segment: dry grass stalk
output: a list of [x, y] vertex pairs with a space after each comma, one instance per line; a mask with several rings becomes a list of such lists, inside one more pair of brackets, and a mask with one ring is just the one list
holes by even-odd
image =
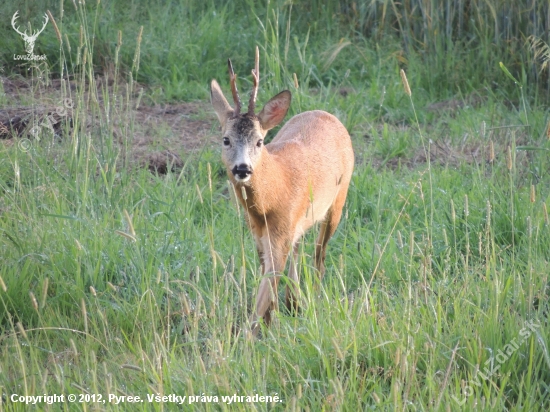
[[410, 98], [412, 95], [412, 94], [408, 81], [405, 71], [402, 68], [400, 71], [402, 81], [405, 91], [405, 92]]
[[27, 340], [28, 340], [28, 337], [25, 330], [23, 326], [20, 322], [17, 322], [16, 325], [19, 330], [19, 331], [23, 337]]
[[83, 297], [81, 300], [81, 310], [83, 318], [84, 324], [84, 329], [87, 335], [88, 333], [88, 328], [87, 311], [85, 301]]
[[40, 307], [43, 308], [45, 307], [48, 291], [49, 283], [49, 278], [45, 278], [45, 279], [42, 286], [42, 297]]
[[34, 308], [34, 310], [38, 312], [38, 303], [35, 296], [33, 292], [31, 291], [29, 294], [33, 308]]
[[489, 200], [488, 199], [486, 203], [487, 217], [487, 230], [489, 230], [491, 225], [491, 204]]
[[203, 204], [203, 200], [201, 192], [199, 187], [197, 183], [195, 186], [199, 199], [200, 203]]
[[48, 9], [46, 12], [53, 25], [54, 29], [55, 32], [59, 42], [60, 42], [60, 45], [62, 45], [62, 37], [60, 31], [52, 14]]
[[133, 224], [132, 219], [127, 210], [125, 208], [124, 211], [123, 211], [128, 224], [128, 228], [132, 237], [135, 239], [136, 237], [136, 232], [135, 232]]
[[71, 337], [70, 342], [73, 353], [75, 357], [78, 356], [78, 351], [75, 343], [73, 339]]
[[209, 189], [211, 193], [212, 191], [212, 182], [211, 173], [212, 175], [211, 169], [211, 165], [208, 161], [207, 165], [208, 179]]
[[456, 214], [454, 204], [454, 202], [451, 198], [451, 216], [453, 224], [455, 223], [456, 219]]

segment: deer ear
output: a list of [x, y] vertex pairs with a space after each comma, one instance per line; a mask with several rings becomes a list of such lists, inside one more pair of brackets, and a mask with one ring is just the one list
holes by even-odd
[[267, 131], [278, 125], [284, 118], [289, 108], [291, 101], [291, 91], [285, 90], [272, 98], [268, 101], [262, 110], [258, 115], [262, 128]]
[[212, 80], [211, 85], [211, 102], [221, 125], [223, 129], [228, 118], [232, 116], [234, 112], [232, 108], [227, 101], [223, 94], [219, 85], [216, 80]]

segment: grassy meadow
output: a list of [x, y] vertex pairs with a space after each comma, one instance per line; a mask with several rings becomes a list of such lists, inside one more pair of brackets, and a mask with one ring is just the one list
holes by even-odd
[[[24, 42], [9, 23], [17, 8], [11, 3], [0, 4], [0, 77], [0, 111], [15, 107], [67, 106], [55, 136], [46, 126], [0, 141], [0, 411], [25, 411], [24, 396], [65, 395], [65, 402], [49, 404], [41, 400], [33, 410], [94, 410], [457, 411], [545, 411], [550, 409], [550, 334], [548, 324], [550, 285], [550, 232], [548, 210], [550, 199], [548, 43], [549, 4], [535, 1], [403, 2], [234, 1], [20, 1], [19, 27], [40, 26], [47, 9], [51, 20], [37, 39], [34, 54], [48, 56], [41, 62], [14, 61], [13, 54], [24, 54]], [[261, 277], [256, 250], [221, 163], [218, 124], [209, 105], [209, 81], [215, 77], [230, 97], [226, 60], [232, 57], [243, 101], [248, 97], [255, 45], [261, 47], [259, 107], [280, 90], [289, 89], [294, 96], [289, 116], [318, 108], [335, 114], [350, 131], [357, 161], [342, 220], [328, 247], [325, 278], [319, 283], [312, 263], [317, 227], [302, 241], [299, 264], [303, 302], [298, 315], [288, 314], [282, 304], [284, 277], [281, 282], [281, 310], [257, 340], [244, 333]], [[155, 174], [131, 157], [134, 138], [142, 127], [136, 117], [137, 107], [156, 107], [189, 101], [201, 108], [189, 118], [204, 123], [209, 137], [195, 150], [177, 149], [183, 165]], [[167, 126], [150, 139], [157, 148], [182, 138]], [[15, 80], [29, 85], [16, 95], [7, 85]], [[187, 396], [180, 406], [173, 396]]]

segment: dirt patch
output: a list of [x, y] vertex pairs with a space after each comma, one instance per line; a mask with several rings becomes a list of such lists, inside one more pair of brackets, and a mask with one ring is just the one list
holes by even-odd
[[[457, 166], [462, 163], [473, 164], [478, 164], [482, 162], [489, 161], [488, 148], [478, 142], [465, 144], [459, 147], [453, 146], [449, 140], [440, 140], [430, 144], [430, 162], [443, 165]], [[415, 163], [423, 163], [427, 162], [426, 153], [423, 149], [417, 151], [417, 152], [412, 160]]]
[[146, 153], [142, 158], [142, 166], [148, 167], [150, 171], [160, 174], [167, 174], [168, 171], [175, 172], [183, 167], [183, 161], [179, 155], [168, 150], [164, 150], [166, 151], [160, 152]]
[[440, 112], [453, 112], [459, 109], [470, 107], [478, 107], [485, 102], [486, 102], [487, 98], [478, 93], [472, 93], [462, 98], [454, 98], [432, 103], [426, 107], [427, 111], [442, 113]]
[[[37, 126], [46, 124], [59, 140], [74, 128], [72, 109], [64, 104], [63, 96], [81, 96], [78, 101], [82, 104], [95, 104], [100, 114], [90, 115], [85, 120], [85, 132], [90, 132], [93, 138], [108, 130], [107, 137], [111, 137], [120, 148], [127, 147], [129, 163], [162, 174], [177, 170], [183, 166], [187, 157], [207, 148], [216, 148], [219, 144], [218, 122], [208, 102], [184, 102], [169, 104], [149, 104], [141, 97], [150, 95], [147, 86], [137, 83], [130, 94], [126, 84], [115, 85], [113, 81], [98, 77], [94, 80], [95, 90], [78, 90], [82, 85], [72, 81], [52, 80], [30, 80], [21, 78], [11, 79], [0, 77], [4, 93], [0, 98], [0, 141], [6, 146], [11, 146], [19, 139], [34, 139], [33, 129]], [[510, 144], [510, 128], [487, 128], [487, 136], [483, 139], [465, 139], [461, 142], [453, 142], [448, 134], [435, 138], [429, 149], [430, 162], [434, 164], [457, 166], [464, 163], [477, 164], [490, 161], [489, 141], [494, 141], [494, 151], [498, 160], [499, 154], [506, 153], [506, 146]], [[368, 155], [374, 166], [378, 168], [388, 167], [394, 169], [405, 167], [413, 168], [428, 161], [423, 147], [411, 149], [409, 145], [405, 145], [385, 158], [357, 150], [357, 156]], [[467, 105], [476, 106], [482, 104], [484, 98], [478, 94], [472, 94], [461, 100], [453, 99], [435, 104], [426, 109], [436, 111], [455, 110]], [[524, 130], [520, 128], [515, 135], [516, 146], [526, 139]], [[106, 126], [105, 107], [110, 107], [113, 114]], [[343, 88], [339, 93], [344, 96], [355, 91]], [[400, 133], [411, 126], [401, 125], [395, 130]], [[370, 145], [374, 139], [368, 132], [364, 136]], [[383, 136], [383, 125], [379, 124], [377, 136]], [[519, 154], [518, 159], [527, 159], [530, 154]]]
[[61, 128], [65, 121], [71, 119], [70, 110], [62, 106], [59, 110], [56, 107], [39, 105], [33, 108], [25, 107], [14, 107], [6, 109], [0, 109], [0, 139], [10, 139], [27, 135], [33, 135], [39, 132], [40, 127], [46, 127], [52, 131], [55, 135], [60, 135]]
[[[96, 91], [85, 90], [79, 100], [98, 105], [100, 114], [109, 105], [116, 106], [111, 119], [113, 137], [119, 145], [128, 144], [129, 162], [162, 174], [170, 170], [174, 171], [182, 167], [186, 156], [209, 147], [216, 147], [218, 136], [217, 129], [212, 126], [218, 124], [208, 102], [192, 102], [156, 105], [146, 105], [141, 99], [141, 95], [147, 94], [147, 86], [136, 84], [129, 103], [126, 85], [115, 86], [111, 80], [97, 78], [95, 82]], [[35, 139], [36, 132], [47, 126], [58, 138], [63, 136], [62, 131], [73, 128], [73, 114], [70, 108], [64, 111], [66, 96], [77, 96], [79, 84], [59, 80], [39, 81], [31, 81], [20, 78], [15, 79], [1, 78], [5, 102], [0, 109], [0, 139], [4, 140], [4, 146], [13, 145], [13, 141], [19, 139]], [[106, 119], [97, 114], [86, 119], [86, 131], [94, 135], [94, 128], [103, 127], [102, 133], [109, 128], [105, 126]], [[105, 104], [104, 97], [108, 93], [109, 101]]]
[[166, 173], [168, 169], [175, 170], [183, 165], [183, 161], [180, 155], [194, 153], [209, 147], [216, 147], [218, 136], [212, 127], [216, 121], [214, 115], [208, 112], [210, 106], [201, 102], [193, 102], [191, 103], [167, 104], [156, 106], [140, 106], [135, 114], [135, 121], [139, 128], [136, 132], [132, 148], [133, 156], [141, 165], [159, 173]]
[[[458, 167], [463, 164], [472, 165], [480, 165], [484, 163], [488, 165], [494, 165], [499, 163], [506, 164], [508, 151], [511, 146], [510, 138], [505, 137], [503, 133], [494, 134], [490, 133], [490, 138], [482, 141], [478, 140], [469, 140], [458, 144], [452, 142], [450, 138], [443, 138], [432, 142], [429, 146], [429, 158], [431, 164], [447, 167]], [[373, 166], [377, 168], [388, 168], [397, 170], [403, 167], [413, 169], [427, 163], [427, 154], [423, 147], [417, 147], [409, 153], [387, 159], [376, 157], [372, 159]], [[529, 169], [528, 165], [533, 157], [533, 151], [517, 150], [515, 154], [516, 166], [520, 173], [528, 173]], [[528, 137], [524, 134], [516, 133], [515, 138], [515, 146], [521, 146], [526, 144]]]
[[[490, 161], [489, 148], [479, 143], [472, 143], [459, 147], [453, 146], [449, 140], [441, 140], [432, 143], [429, 148], [429, 157], [432, 164], [455, 167], [463, 163], [470, 164], [477, 164]], [[409, 155], [395, 156], [388, 159], [382, 159], [375, 157], [372, 162], [376, 168], [382, 168], [387, 167], [394, 170], [404, 167], [409, 168], [414, 168], [420, 165], [427, 163], [427, 154], [423, 147], [418, 147]]]

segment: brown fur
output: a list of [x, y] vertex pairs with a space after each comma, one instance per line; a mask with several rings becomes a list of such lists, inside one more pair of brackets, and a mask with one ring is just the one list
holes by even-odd
[[[334, 233], [340, 220], [354, 166], [354, 154], [348, 132], [338, 119], [329, 113], [317, 110], [302, 113], [294, 117], [285, 124], [270, 144], [263, 146], [261, 141], [269, 129], [277, 125], [284, 117], [290, 103], [290, 92], [283, 92], [271, 99], [257, 116], [242, 113], [233, 119], [233, 110], [223, 95], [217, 82], [212, 80], [212, 103], [220, 120], [223, 136], [230, 140], [232, 146], [225, 148], [222, 157], [230, 179], [235, 186], [238, 199], [247, 212], [247, 221], [253, 235], [261, 262], [264, 277], [260, 284], [256, 301], [256, 308], [252, 320], [252, 330], [255, 335], [258, 331], [260, 317], [269, 325], [272, 311], [277, 309], [277, 285], [292, 248], [294, 257], [289, 270], [290, 285], [286, 291], [286, 307], [297, 309], [299, 285], [298, 273], [295, 267], [299, 241], [303, 234], [316, 222], [321, 222], [319, 238], [316, 243], [315, 264], [322, 278], [325, 270], [324, 264], [327, 242]], [[239, 179], [232, 170], [238, 162], [243, 158], [251, 171], [248, 180]], [[246, 193], [246, 200], [242, 194], [243, 187]], [[247, 121], [239, 121], [245, 116]], [[250, 124], [245, 129], [242, 124]]]

